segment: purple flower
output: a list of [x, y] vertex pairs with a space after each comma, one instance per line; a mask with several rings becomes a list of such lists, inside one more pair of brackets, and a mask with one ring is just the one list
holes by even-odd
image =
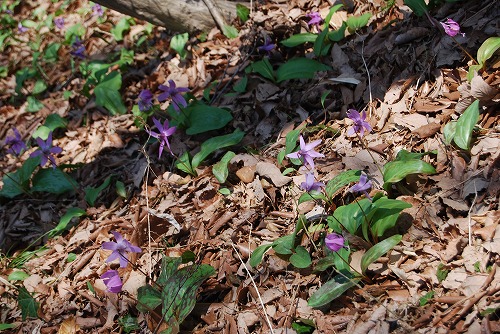
[[115, 231], [111, 231], [111, 232], [115, 238], [116, 242], [103, 242], [102, 248], [108, 250], [112, 250], [111, 255], [107, 258], [106, 262], [110, 262], [119, 259], [120, 267], [126, 267], [128, 263], [128, 252], [132, 252], [137, 253], [141, 252], [140, 248], [136, 246], [133, 246], [130, 242], [123, 238], [121, 234]]
[[275, 49], [276, 45], [272, 43], [271, 44], [271, 39], [267, 36], [265, 36], [264, 45], [261, 46], [257, 48], [259, 52], [265, 52], [269, 55], [272, 50]]
[[169, 85], [159, 85], [159, 89], [163, 91], [158, 97], [158, 101], [162, 102], [170, 98], [172, 99], [174, 109], [178, 112], [180, 112], [180, 106], [186, 107], [187, 103], [184, 97], [180, 93], [189, 91], [189, 89], [184, 87], [176, 88], [176, 84], [173, 80], [169, 80]]
[[123, 285], [120, 277], [117, 271], [115, 270], [109, 270], [102, 274], [100, 278], [101, 278], [106, 286], [108, 291], [112, 293], [117, 293], [121, 292], [122, 286]]
[[459, 24], [453, 20], [448, 18], [445, 23], [441, 22], [440, 22], [444, 29], [446, 34], [452, 37], [456, 36], [458, 34], [462, 34], [460, 35], [465, 36], [465, 33], [461, 33]]
[[97, 4], [95, 4], [91, 7], [93, 11], [93, 15], [100, 17], [102, 17], [104, 13], [101, 5]]
[[350, 137], [356, 133], [357, 133], [362, 137], [363, 137], [365, 130], [369, 133], [372, 129], [369, 123], [365, 121], [366, 119], [366, 114], [363, 110], [363, 113], [361, 115], [357, 110], [353, 109], [349, 109], [347, 114], [349, 119], [351, 119], [354, 123], [354, 124], [352, 128], [348, 129], [347, 133]]
[[297, 159], [301, 159], [305, 165], [309, 165], [314, 170], [314, 163], [313, 158], [320, 157], [324, 157], [324, 155], [313, 150], [317, 146], [321, 143], [321, 139], [319, 139], [310, 143], [306, 144], [301, 134], [300, 139], [300, 150], [296, 152], [288, 154], [287, 157]]
[[15, 155], [18, 156], [22, 153], [22, 151], [26, 150], [26, 145], [24, 141], [22, 139], [20, 134], [16, 128], [13, 128], [13, 130], [15, 137], [6, 137], [5, 144], [6, 145], [10, 145], [10, 147], [7, 152]]
[[57, 28], [61, 30], [64, 28], [64, 23], [65, 25], [64, 18], [62, 17], [58, 17], [54, 19], [54, 23]]
[[41, 160], [40, 165], [42, 167], [46, 164], [49, 159], [52, 164], [54, 170], [57, 166], [54, 158], [52, 154], [58, 154], [62, 152], [62, 148], [58, 147], [52, 147], [52, 132], [50, 132], [46, 141], [43, 141], [40, 137], [36, 138], [36, 141], [39, 148], [30, 155], [30, 157], [34, 157], [41, 156]]
[[28, 30], [28, 28], [24, 27], [20, 21], [18, 24], [18, 33], [22, 34], [23, 33], [27, 32]]
[[85, 59], [85, 47], [79, 37], [77, 36], [72, 44], [72, 48], [73, 50], [69, 53], [75, 57], [82, 59]]
[[143, 89], [139, 95], [139, 99], [138, 104], [139, 110], [143, 112], [148, 110], [151, 109], [152, 105], [153, 95], [150, 90], [146, 89]]
[[315, 173], [311, 172], [307, 174], [306, 175], [306, 181], [301, 183], [300, 187], [306, 191], [309, 192], [313, 192], [311, 191], [317, 192], [321, 192], [321, 188], [326, 186], [325, 185], [325, 184], [321, 182], [315, 182], [314, 174]]
[[325, 243], [328, 249], [332, 250], [330, 251], [336, 252], [340, 250], [341, 248], [345, 248], [344, 242], [344, 238], [343, 236], [336, 233], [330, 233], [332, 234], [328, 234], [325, 238]]
[[176, 126], [170, 127], [169, 128], [169, 123], [166, 119], [162, 127], [162, 125], [160, 121], [153, 117], [153, 121], [159, 131], [159, 133], [158, 133], [151, 131], [146, 130], [150, 135], [151, 136], [158, 139], [160, 143], [159, 154], [159, 158], [161, 157], [164, 146], [167, 145], [168, 148], [171, 153], [171, 151], [170, 144], [168, 140], [168, 137], [172, 135], [176, 130]]
[[309, 28], [310, 27], [312, 26], [316, 26], [319, 31], [320, 27], [320, 24], [324, 21], [319, 13], [320, 12], [312, 12], [306, 15], [306, 17], [310, 18], [310, 21], [308, 23]]
[[369, 196], [368, 190], [371, 189], [372, 185], [371, 181], [368, 178], [364, 173], [361, 173], [359, 182], [357, 183], [348, 190], [353, 193], [357, 192], [361, 192], [365, 194], [368, 199], [371, 199], [370, 194]]

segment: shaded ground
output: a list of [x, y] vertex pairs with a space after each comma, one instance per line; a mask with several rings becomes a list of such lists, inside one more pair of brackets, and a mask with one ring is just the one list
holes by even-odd
[[[134, 297], [147, 278], [130, 267], [123, 271], [124, 292], [119, 298], [106, 292], [100, 276], [107, 268], [101, 243], [112, 239], [109, 231], [117, 230], [144, 250], [133, 262], [145, 272], [158, 272], [161, 254], [176, 256], [189, 249], [195, 253], [199, 263], [211, 264], [218, 272], [201, 286], [197, 306], [183, 324], [185, 333], [270, 333], [264, 314], [270, 317], [275, 333], [293, 333], [291, 323], [312, 320], [318, 333], [447, 333], [500, 332], [498, 313], [500, 278], [497, 269], [500, 240], [498, 201], [500, 192], [498, 106], [499, 71], [497, 58], [488, 63], [481, 80], [494, 92], [483, 98], [478, 130], [470, 154], [443, 143], [443, 126], [463, 112], [463, 98], [482, 89], [466, 85], [467, 59], [451, 39], [423, 18], [418, 18], [400, 3], [383, 12], [384, 1], [369, 3], [358, 1], [349, 6], [349, 14], [376, 13], [367, 27], [335, 44], [330, 54], [322, 60], [334, 70], [320, 73], [312, 80], [291, 80], [278, 85], [250, 73], [246, 93], [227, 95], [242, 76], [249, 62], [263, 58], [256, 50], [268, 35], [275, 43], [307, 29], [305, 14], [312, 10], [327, 12], [331, 4], [322, 1], [260, 4], [236, 39], [228, 39], [214, 29], [203, 43], [193, 39], [187, 61], [168, 48], [171, 35], [162, 28], [154, 28], [146, 43], [135, 49], [134, 63], [123, 73], [122, 95], [130, 111], [142, 88], [154, 90], [170, 78], [199, 98], [214, 79], [221, 83], [210, 92], [215, 105], [229, 107], [234, 118], [225, 132], [239, 128], [247, 133], [241, 144], [232, 150], [239, 154], [231, 162], [227, 184], [220, 185], [210, 170], [225, 152], [216, 152], [192, 178], [173, 168], [172, 157], [157, 158], [158, 144], [145, 145], [148, 135], [134, 124], [134, 115], [112, 116], [79, 93], [84, 80], [71, 72], [70, 54], [61, 49], [57, 63], [45, 65], [50, 88], [41, 99], [45, 106], [36, 113], [26, 112], [27, 102], [20, 96], [14, 100], [15, 72], [30, 62], [32, 53], [27, 44], [32, 32], [19, 36], [19, 41], [5, 49], [1, 57], [2, 65], [9, 66], [9, 73], [1, 81], [0, 138], [4, 139], [15, 125], [26, 140], [51, 112], [69, 119], [68, 129], [55, 132], [55, 144], [63, 148], [57, 164], [85, 164], [72, 173], [81, 188], [72, 196], [23, 195], [0, 204], [1, 240], [4, 249], [23, 248], [54, 227], [69, 207], [85, 208], [87, 214], [65, 235], [33, 244], [46, 246], [26, 260], [19, 251], [3, 258], [0, 285], [2, 323], [18, 323], [17, 333], [119, 332], [118, 320], [126, 314], [137, 316], [142, 333], [156, 328], [154, 319], [136, 311]], [[374, 131], [365, 137], [372, 155], [381, 164], [393, 160], [401, 148], [413, 152], [438, 151], [424, 158], [437, 168], [436, 175], [412, 177], [392, 194], [412, 205], [398, 226], [404, 241], [368, 269], [371, 281], [353, 289], [322, 310], [307, 307], [307, 299], [332, 273], [316, 274], [310, 269], [298, 270], [270, 251], [256, 270], [248, 266], [251, 250], [294, 231], [298, 213], [331, 213], [335, 208], [323, 208], [307, 202], [297, 206], [304, 171], [284, 177], [280, 173], [291, 165], [278, 166], [276, 156], [284, 147], [286, 133], [306, 123], [308, 140], [323, 139], [319, 149], [326, 157], [315, 161], [318, 179], [326, 183], [345, 169], [361, 169], [371, 174], [379, 190], [384, 182], [376, 165], [358, 140], [346, 136], [348, 108], [366, 109]], [[498, 36], [498, 1], [468, 2], [459, 4], [446, 3], [433, 15], [440, 21], [450, 17], [461, 23], [465, 36], [456, 38], [472, 55], [488, 36]], [[101, 59], [122, 48], [131, 48], [146, 28], [136, 24], [119, 44], [106, 34], [122, 16], [108, 10], [106, 22], [98, 23], [86, 1], [75, 1], [65, 9], [67, 21], [82, 22], [87, 29], [85, 45], [91, 59]], [[6, 277], [18, 267], [30, 276], [21, 283], [40, 302], [39, 318], [21, 321], [16, 288]], [[113, 186], [102, 192], [93, 208], [86, 205], [82, 190], [88, 186], [98, 187], [111, 174], [124, 183], [128, 197], [118, 197]], [[197, 151], [201, 142], [213, 134], [194, 136], [180, 134], [172, 139], [172, 152]], [[269, 57], [275, 65], [297, 54], [311, 54], [311, 47], [277, 48]], [[27, 154], [18, 159], [1, 151], [1, 176], [18, 168]], [[322, 233], [315, 231], [301, 243], [319, 259], [311, 244], [321, 244]], [[13, 13], [17, 20], [29, 17], [35, 4], [26, 1]], [[344, 188], [333, 200], [338, 207], [352, 198]], [[348, 12], [340, 11], [331, 19], [334, 25], [344, 20]], [[435, 296], [421, 307], [418, 299], [432, 290]], [[47, 13], [54, 13], [61, 4], [47, 4]], [[221, 195], [220, 188], [230, 188], [231, 195]], [[182, 226], [180, 232], [171, 224], [172, 218]], [[74, 91], [69, 99], [63, 97], [65, 89]], [[448, 270], [447, 277], [441, 281], [438, 272]], [[75, 261], [67, 262], [70, 253], [77, 255]], [[322, 107], [321, 95], [330, 90]], [[245, 270], [250, 269], [255, 286]], [[255, 288], [262, 296], [263, 309]]]

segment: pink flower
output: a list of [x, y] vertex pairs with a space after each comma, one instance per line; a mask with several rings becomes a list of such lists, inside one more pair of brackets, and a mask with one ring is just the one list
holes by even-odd
[[188, 105], [186, 100], [180, 93], [189, 91], [189, 88], [181, 87], [177, 88], [175, 83], [173, 80], [169, 80], [167, 85], [159, 85], [159, 89], [163, 91], [158, 97], [158, 101], [162, 102], [168, 99], [172, 99], [173, 104], [173, 108], [178, 112], [180, 112], [180, 106], [185, 107]]
[[316, 26], [319, 31], [320, 27], [320, 24], [324, 21], [319, 13], [320, 12], [312, 12], [306, 15], [306, 17], [310, 18], [310, 21], [308, 23], [309, 26]]
[[110, 262], [119, 259], [120, 267], [126, 267], [128, 264], [128, 254], [126, 253], [133, 252], [140, 253], [141, 249], [137, 246], [133, 246], [130, 242], [123, 238], [121, 234], [115, 231], [111, 231], [111, 232], [115, 238], [116, 242], [105, 242], [102, 244], [102, 248], [108, 250], [112, 250], [111, 254], [105, 262]]
[[345, 247], [344, 244], [344, 238], [343, 236], [336, 233], [330, 233], [332, 234], [328, 234], [325, 238], [325, 243], [327, 247], [327, 248], [334, 252], [336, 252]]
[[319, 139], [310, 143], [306, 144], [301, 134], [300, 139], [300, 150], [296, 152], [288, 154], [287, 157], [291, 158], [300, 159], [303, 161], [304, 165], [309, 165], [314, 170], [314, 163], [313, 158], [320, 157], [324, 157], [324, 155], [318, 152], [314, 151], [314, 147], [318, 146], [321, 142], [321, 139]]
[[108, 270], [100, 277], [103, 281], [106, 286], [108, 291], [113, 293], [117, 293], [121, 292], [122, 286], [123, 284], [119, 275], [117, 271], [115, 270]]
[[349, 129], [348, 129], [347, 133], [350, 137], [356, 133], [357, 133], [362, 137], [363, 137], [365, 130], [369, 133], [372, 129], [370, 125], [366, 120], [366, 114], [364, 111], [361, 115], [357, 110], [353, 109], [349, 109], [347, 114], [349, 119], [351, 119], [354, 123], [353, 127]]
[[372, 188], [372, 183], [364, 173], [361, 173], [359, 182], [357, 183], [348, 190], [353, 193], [357, 192], [361, 192], [365, 194], [365, 196], [369, 199], [371, 199], [370, 194], [369, 196], [368, 190]]
[[444, 29], [446, 34], [452, 37], [456, 36], [458, 34], [462, 34], [460, 35], [465, 36], [465, 33], [461, 33], [459, 24], [453, 20], [448, 18], [445, 23], [441, 22], [440, 22]]
[[169, 127], [169, 123], [166, 119], [163, 125], [162, 125], [160, 121], [153, 117], [153, 121], [159, 131], [159, 133], [152, 131], [145, 130], [152, 136], [152, 137], [157, 138], [160, 143], [159, 154], [159, 158], [161, 157], [165, 144], [171, 153], [172, 153], [169, 142], [168, 137], [172, 135], [176, 131], [176, 127], [175, 126], [171, 127]]
[[321, 182], [315, 182], [314, 172], [309, 172], [311, 173], [306, 174], [306, 181], [301, 183], [300, 187], [306, 191], [309, 192], [321, 192], [321, 188], [326, 186], [325, 185], [325, 184]]

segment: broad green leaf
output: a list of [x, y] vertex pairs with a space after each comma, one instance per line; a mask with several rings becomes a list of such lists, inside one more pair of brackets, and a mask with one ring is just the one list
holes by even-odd
[[402, 235], [394, 235], [376, 244], [372, 247], [362, 256], [361, 263], [361, 269], [363, 274], [365, 273], [370, 264], [371, 264], [377, 260], [382, 256], [388, 252], [402, 240]]
[[275, 83], [276, 80], [274, 71], [267, 57], [262, 60], [257, 62], [252, 63], [247, 69], [251, 72], [255, 72], [268, 79]]
[[385, 164], [384, 168], [384, 173], [383, 178], [385, 184], [395, 183], [401, 181], [407, 176], [413, 174], [433, 174], [436, 172], [433, 166], [421, 160], [415, 160], [401, 161], [393, 161]]
[[10, 274], [8, 275], [7, 280], [10, 281], [21, 281], [31, 276], [27, 274], [27, 273], [21, 270], [15, 270]]
[[420, 159], [425, 156], [431, 154], [437, 154], [437, 151], [426, 152], [420, 153], [414, 152], [410, 152], [406, 150], [403, 149], [398, 152], [395, 160], [402, 161], [407, 161], [411, 160]]
[[492, 57], [495, 52], [500, 48], [500, 37], [490, 37], [483, 42], [479, 48], [477, 54], [477, 60], [480, 65], [484, 65], [485, 62]]
[[218, 163], [214, 164], [212, 168], [212, 172], [219, 182], [219, 183], [223, 184], [226, 180], [228, 176], [228, 164], [232, 158], [236, 155], [233, 151], [228, 151], [221, 159]]
[[292, 153], [295, 149], [297, 145], [297, 141], [303, 128], [298, 128], [288, 132], [285, 138], [285, 149], [279, 153], [278, 157], [277, 158], [278, 163], [281, 164], [283, 160], [286, 155]]
[[247, 76], [243, 76], [240, 80], [237, 81], [233, 87], [233, 90], [236, 92], [241, 93], [245, 93], [248, 81], [248, 77]]
[[[355, 235], [359, 227], [366, 221], [370, 221], [370, 208], [372, 204], [370, 200], [365, 198], [357, 202], [351, 203], [350, 204], [338, 207], [334, 212], [333, 217], [337, 219], [333, 219], [328, 221], [329, 226], [335, 231], [339, 231], [338, 223], [351, 234]], [[365, 214], [369, 216], [365, 218]]]
[[113, 63], [120, 66], [127, 64], [127, 65], [131, 65], [134, 61], [134, 50], [128, 50], [124, 48], [123, 47], [120, 51], [120, 59]]
[[217, 191], [221, 194], [225, 196], [229, 196], [231, 194], [231, 190], [227, 188], [221, 188]]
[[47, 84], [42, 80], [37, 80], [35, 83], [32, 93], [32, 94], [36, 95], [41, 93], [45, 91], [47, 88]]
[[345, 31], [347, 27], [347, 26], [346, 22], [342, 22], [342, 25], [336, 30], [330, 31], [327, 36], [330, 41], [334, 42], [338, 42], [342, 40], [345, 36]]
[[318, 57], [324, 56], [328, 53], [331, 46], [327, 39], [328, 30], [328, 26], [320, 32], [316, 40], [315, 41], [313, 49], [314, 54]]
[[298, 245], [295, 249], [295, 253], [290, 256], [289, 260], [292, 265], [298, 268], [306, 268], [310, 266], [312, 262], [309, 252], [302, 246]]
[[17, 301], [22, 314], [22, 320], [24, 321], [28, 318], [37, 318], [37, 311], [39, 304], [27, 290], [23, 287], [18, 287], [18, 297]]
[[303, 44], [307, 42], [312, 42], [313, 44], [316, 40], [318, 35], [317, 34], [306, 32], [308, 33], [302, 33], [293, 35], [289, 38], [280, 42], [282, 44], [287, 47], [294, 47]]
[[339, 9], [343, 7], [343, 4], [338, 4], [331, 7], [324, 21], [323, 30], [327, 30], [329, 27], [331, 19], [334, 13], [338, 11]]
[[33, 176], [32, 183], [33, 184], [32, 191], [35, 192], [46, 192], [54, 194], [61, 194], [72, 191], [78, 187], [76, 181], [70, 176], [59, 169], [48, 168], [46, 169], [41, 169]]
[[94, 187], [89, 187], [85, 188], [85, 199], [87, 203], [91, 206], [94, 206], [96, 200], [101, 191], [108, 187], [111, 181], [112, 176], [108, 176], [102, 184], [102, 185], [96, 188]]
[[262, 260], [264, 255], [273, 245], [273, 243], [268, 244], [262, 245], [258, 247], [253, 251], [249, 262], [251, 267], [255, 267], [260, 264]]
[[376, 210], [371, 219], [372, 223], [370, 228], [372, 235], [380, 237], [389, 229], [395, 226], [400, 213], [403, 210], [411, 207], [411, 204], [398, 200], [390, 199], [384, 196], [385, 197], [380, 198], [373, 202], [372, 207], [372, 211]]
[[328, 198], [330, 199], [343, 187], [353, 182], [358, 182], [360, 178], [361, 172], [360, 170], [348, 170], [342, 172], [329, 181], [326, 186], [325, 191]]
[[449, 271], [445, 266], [443, 263], [440, 263], [437, 268], [436, 275], [437, 278], [439, 282], [441, 282], [446, 279], [449, 273]]
[[453, 140], [454, 137], [456, 132], [456, 121], [449, 121], [445, 126], [443, 130], [444, 140], [444, 141], [446, 145], [450, 145]]
[[182, 257], [170, 257], [164, 256], [162, 259], [161, 266], [160, 275], [156, 283], [160, 285], [160, 286], [164, 286], [167, 284], [168, 280], [172, 278], [175, 274], [178, 269], [178, 266], [182, 264]]
[[50, 114], [46, 119], [44, 123], [44, 125], [52, 131], [53, 131], [58, 128], [66, 128], [68, 123], [68, 121], [57, 114]]
[[36, 157], [34, 158], [28, 158], [23, 164], [16, 172], [12, 173], [8, 173], [3, 176], [3, 187], [0, 191], [0, 197], [13, 198], [21, 194], [29, 192], [29, 182], [32, 174], [40, 163], [40, 157]]
[[469, 66], [469, 68], [467, 76], [467, 79], [470, 83], [473, 78], [474, 78], [475, 74], [476, 73], [480, 71], [482, 69], [483, 65], [475, 64], [477, 65], [473, 65]]
[[346, 292], [350, 288], [355, 286], [359, 280], [358, 278], [347, 278], [341, 275], [337, 275], [331, 280], [322, 285], [318, 290], [314, 292], [312, 296], [308, 299], [308, 304], [310, 307], [317, 308], [328, 304], [332, 301], [339, 297]]
[[190, 156], [188, 152], [184, 152], [178, 159], [175, 164], [178, 169], [185, 172], [186, 173], [191, 175], [196, 176], [196, 172], [194, 168], [192, 166], [190, 160]]
[[137, 295], [137, 300], [138, 302], [136, 307], [139, 311], [144, 313], [153, 310], [162, 303], [161, 293], [150, 285], [146, 285], [138, 288]]
[[469, 150], [472, 138], [472, 133], [475, 126], [479, 119], [479, 100], [475, 100], [465, 111], [460, 117], [457, 121], [456, 126], [455, 134], [453, 138], [457, 146], [465, 150]]
[[19, 324], [14, 324], [0, 323], [0, 331], [4, 330], [11, 329], [15, 328], [19, 326]]
[[313, 78], [315, 73], [319, 71], [327, 71], [332, 69], [330, 67], [312, 59], [297, 57], [299, 58], [293, 58], [289, 60], [285, 63], [280, 66], [276, 72], [277, 82], [281, 82], [286, 80], [297, 79], [309, 79]]
[[45, 48], [43, 57], [45, 61], [50, 62], [55, 62], [59, 59], [58, 52], [61, 46], [61, 44], [59, 43], [51, 43]]
[[295, 168], [289, 167], [290, 168], [286, 168], [282, 173], [283, 176], [285, 176], [295, 171]]
[[78, 208], [69, 208], [66, 212], [61, 218], [60, 221], [57, 226], [48, 232], [48, 237], [51, 238], [60, 233], [61, 233], [66, 230], [66, 229], [68, 225], [71, 220], [72, 219], [76, 217], [80, 217], [86, 214], [86, 211], [82, 209]]
[[122, 41], [124, 32], [130, 29], [130, 22], [131, 18], [123, 17], [110, 31], [116, 41]]
[[68, 27], [65, 33], [65, 40], [66, 44], [71, 44], [73, 41], [75, 36], [78, 36], [81, 40], [83, 39], [86, 32], [86, 28], [80, 23], [79, 23], [72, 26]]
[[245, 133], [238, 129], [236, 129], [233, 133], [221, 136], [211, 138], [201, 144], [200, 152], [197, 153], [193, 158], [191, 163], [192, 169], [197, 168], [206, 157], [217, 150], [222, 148], [238, 144], [242, 139]]
[[404, 0], [404, 4], [408, 6], [415, 14], [415, 15], [419, 16], [419, 17], [424, 15], [428, 10], [427, 5], [424, 0]]
[[39, 138], [45, 141], [46, 140], [47, 140], [49, 133], [53, 130], [48, 127], [44, 125], [43, 125], [39, 127], [33, 132], [32, 137], [34, 139]]
[[249, 17], [250, 11], [251, 10], [247, 7], [241, 4], [237, 3], [236, 6], [236, 12], [238, 17], [243, 23], [247, 21]]
[[183, 59], [187, 56], [186, 43], [187, 43], [189, 39], [189, 35], [187, 32], [182, 34], [178, 34], [172, 37], [170, 44], [170, 48], [171, 48], [177, 52], [181, 58], [182, 59]]
[[369, 20], [372, 16], [371, 13], [366, 13], [359, 16], [351, 16], [347, 19], [346, 23], [348, 28], [348, 30], [351, 34], [355, 32], [357, 30], [367, 25]]
[[72, 262], [76, 260], [77, 256], [75, 253], [68, 253], [68, 255], [66, 261], [68, 263]]
[[94, 89], [94, 93], [96, 96], [96, 104], [105, 108], [113, 115], [120, 114], [124, 114], [128, 111], [124, 104], [119, 90], [122, 84], [122, 78], [120, 72], [114, 71], [107, 75]]
[[32, 96], [28, 96], [27, 98], [27, 102], [28, 104], [26, 110], [26, 111], [31, 112], [36, 112], [40, 110], [44, 107], [44, 104], [34, 97]]
[[315, 191], [310, 191], [312, 192], [307, 192], [302, 194], [299, 198], [298, 203], [299, 205], [304, 202], [315, 200], [326, 200], [326, 198], [322, 193]]
[[291, 235], [286, 235], [277, 239], [274, 241], [272, 246], [274, 251], [279, 254], [284, 255], [289, 255], [293, 253], [295, 238], [294, 234], [289, 234]]
[[116, 192], [120, 197], [125, 198], [127, 197], [127, 194], [126, 189], [124, 183], [118, 180], [117, 180], [115, 184], [116, 190]]
[[183, 111], [188, 115], [189, 125], [190, 125], [186, 130], [186, 134], [193, 135], [214, 130], [220, 129], [227, 125], [233, 118], [230, 112], [221, 108], [209, 106], [201, 102], [194, 102]]
[[226, 25], [222, 27], [222, 31], [224, 35], [230, 39], [232, 39], [238, 37], [239, 31], [234, 26], [230, 25]]
[[419, 302], [419, 306], [421, 307], [426, 305], [433, 297], [435, 293], [434, 291], [429, 291], [429, 292], [424, 295], [425, 296], [420, 297]]

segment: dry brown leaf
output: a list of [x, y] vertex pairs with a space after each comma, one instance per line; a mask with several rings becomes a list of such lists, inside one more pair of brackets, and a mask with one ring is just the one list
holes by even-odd
[[69, 316], [71, 317], [66, 318], [61, 324], [58, 331], [58, 334], [75, 334], [80, 330], [80, 326], [76, 323], [76, 320], [74, 316]]

